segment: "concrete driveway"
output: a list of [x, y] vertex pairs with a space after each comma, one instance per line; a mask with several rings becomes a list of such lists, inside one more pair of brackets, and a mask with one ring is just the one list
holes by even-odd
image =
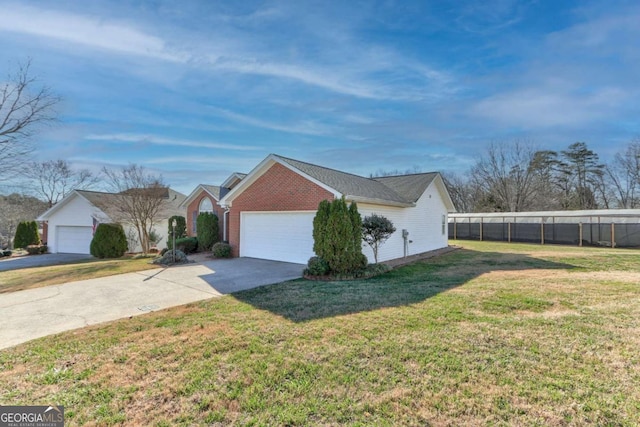
[[57, 253], [55, 254], [47, 254], [26, 256], [14, 257], [0, 258], [0, 271], [5, 271], [24, 268], [45, 266], [69, 263], [85, 259], [94, 258], [90, 255], [78, 254], [65, 254]]
[[269, 284], [277, 283], [301, 277], [304, 265], [245, 258], [204, 261], [200, 263], [156, 269], [15, 292], [0, 295], [0, 350], [40, 337], [95, 324], [133, 316], [170, 307], [221, 296], [230, 293]]

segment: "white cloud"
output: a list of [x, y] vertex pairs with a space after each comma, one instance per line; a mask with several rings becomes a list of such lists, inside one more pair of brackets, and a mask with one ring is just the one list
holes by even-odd
[[210, 107], [210, 111], [222, 117], [230, 119], [234, 121], [256, 127], [296, 134], [317, 135], [326, 135], [331, 133], [331, 129], [329, 127], [310, 120], [302, 121], [293, 125], [284, 125], [233, 112], [228, 110], [214, 107]]
[[90, 134], [85, 137], [86, 140], [99, 141], [106, 141], [120, 143], [136, 143], [178, 147], [186, 147], [203, 148], [220, 149], [244, 151], [248, 151], [261, 149], [260, 147], [247, 145], [220, 143], [168, 138], [154, 135], [142, 134], [136, 134], [119, 133], [115, 134]]
[[510, 127], [514, 126], [532, 129], [543, 127], [560, 126], [582, 126], [607, 118], [614, 114], [616, 107], [624, 103], [630, 94], [616, 88], [604, 88], [588, 94], [571, 93], [558, 91], [551, 88], [540, 87], [518, 90], [490, 97], [478, 102], [471, 110], [473, 115], [492, 120]]
[[0, 19], [0, 31], [7, 31], [38, 36], [82, 45], [92, 48], [97, 48], [124, 54], [129, 54], [176, 62], [185, 62], [190, 57], [183, 52], [171, 51], [161, 38], [147, 34], [135, 28], [120, 23], [109, 23], [93, 17], [70, 13], [46, 10], [15, 4], [11, 7], [4, 7]]

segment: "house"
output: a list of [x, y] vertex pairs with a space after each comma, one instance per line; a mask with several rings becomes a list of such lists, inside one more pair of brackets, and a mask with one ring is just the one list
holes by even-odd
[[236, 171], [219, 186], [200, 184], [191, 192], [181, 204], [180, 207], [186, 210], [186, 216], [187, 234], [190, 236], [197, 236], [196, 221], [199, 214], [205, 212], [210, 212], [215, 214], [219, 219], [219, 240], [227, 240], [224, 225], [224, 209], [218, 204], [222, 197], [227, 193], [247, 175]]
[[[124, 227], [128, 242], [130, 252], [139, 252], [141, 249], [135, 228], [129, 225], [118, 208], [126, 194], [121, 194], [79, 190], [74, 190], [63, 199], [36, 219], [45, 223], [46, 235], [45, 240], [51, 253], [72, 253], [89, 254], [90, 245], [97, 223], [121, 223]], [[159, 220], [152, 228], [159, 237], [159, 244], [165, 247], [168, 237], [168, 219], [174, 215], [184, 215], [184, 211], [180, 207], [186, 196], [168, 188], [162, 188], [163, 202], [158, 216]]]
[[[252, 257], [291, 262], [304, 263], [313, 255], [313, 219], [320, 201], [344, 197], [349, 202], [357, 202], [359, 212], [363, 217], [374, 213], [390, 218], [397, 230], [379, 250], [379, 262], [448, 246], [447, 213], [456, 211], [439, 173], [426, 173], [376, 178], [367, 178], [280, 156], [271, 153], [246, 176], [236, 176], [231, 185], [228, 179], [219, 190], [208, 191], [203, 185], [193, 196], [189, 205], [192, 215], [199, 200], [208, 193], [222, 209], [218, 216], [222, 219], [223, 239], [228, 241], [232, 247], [234, 256]], [[373, 262], [373, 254], [370, 248], [364, 244], [363, 253]]]

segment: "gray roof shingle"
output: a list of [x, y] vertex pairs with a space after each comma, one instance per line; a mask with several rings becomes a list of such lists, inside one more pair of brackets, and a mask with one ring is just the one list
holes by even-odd
[[367, 178], [280, 156], [274, 155], [291, 166], [345, 195], [374, 201], [376, 200], [398, 204], [410, 205], [416, 202], [438, 173], [415, 174], [380, 178]]
[[[113, 221], [124, 221], [121, 213], [117, 206], [120, 202], [122, 197], [126, 197], [126, 195], [111, 193], [100, 192], [84, 190], [76, 190], [76, 192], [102, 211]], [[184, 211], [178, 207], [186, 199], [185, 195], [169, 188], [167, 190], [167, 196], [159, 213], [159, 215], [163, 220], [174, 215], [184, 215]]]

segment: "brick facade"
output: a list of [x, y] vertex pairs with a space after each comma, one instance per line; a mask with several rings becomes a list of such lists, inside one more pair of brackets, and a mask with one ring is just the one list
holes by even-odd
[[232, 246], [233, 256], [239, 256], [240, 236], [240, 212], [245, 211], [293, 211], [316, 210], [320, 201], [327, 199], [332, 200], [333, 194], [280, 164], [276, 163], [232, 201], [232, 206], [228, 215], [229, 242]]
[[187, 231], [187, 236], [197, 236], [195, 229], [195, 220], [199, 212], [199, 207], [201, 202], [204, 198], [208, 198], [212, 204], [214, 212], [218, 217], [219, 233], [219, 239], [223, 241], [223, 222], [224, 210], [218, 205], [216, 200], [210, 195], [206, 191], [202, 190], [192, 202], [187, 207], [186, 217]]

